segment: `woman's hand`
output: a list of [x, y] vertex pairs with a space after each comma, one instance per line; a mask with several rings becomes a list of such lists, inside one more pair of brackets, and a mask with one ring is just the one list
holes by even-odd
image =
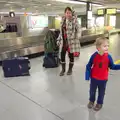
[[57, 42], [57, 46], [60, 46], [60, 41], [58, 40]]

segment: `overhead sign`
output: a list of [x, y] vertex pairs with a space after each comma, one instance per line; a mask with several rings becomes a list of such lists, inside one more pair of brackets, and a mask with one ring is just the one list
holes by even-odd
[[104, 9], [98, 9], [97, 12], [98, 15], [104, 15]]
[[109, 8], [106, 10], [106, 14], [116, 14], [117, 10], [116, 8]]
[[15, 17], [15, 13], [13, 12], [9, 12], [9, 16], [11, 17]]

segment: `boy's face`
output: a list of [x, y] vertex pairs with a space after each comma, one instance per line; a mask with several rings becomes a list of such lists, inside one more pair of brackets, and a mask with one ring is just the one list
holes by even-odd
[[108, 53], [109, 44], [108, 41], [104, 41], [106, 42], [102, 43], [100, 47], [98, 47], [98, 51], [102, 53]]

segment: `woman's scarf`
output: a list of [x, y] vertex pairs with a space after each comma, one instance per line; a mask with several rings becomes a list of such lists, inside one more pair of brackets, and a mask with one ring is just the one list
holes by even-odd
[[[66, 26], [68, 33], [73, 33], [74, 35], [75, 31], [75, 25], [77, 21], [77, 16], [74, 10], [72, 13], [72, 20], [71, 18], [70, 23], [68, 19], [67, 21], [65, 17], [66, 16], [63, 16], [61, 22], [61, 27], [63, 25], [66, 20], [66, 25]], [[69, 37], [69, 34], [68, 35]], [[68, 39], [69, 39], [69, 38], [68, 37]]]

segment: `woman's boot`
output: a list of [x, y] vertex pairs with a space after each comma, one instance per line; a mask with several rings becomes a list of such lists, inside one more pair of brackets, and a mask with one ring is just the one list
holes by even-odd
[[61, 63], [62, 67], [62, 71], [60, 72], [60, 76], [63, 76], [65, 72], [65, 71], [66, 64], [65, 63]]
[[72, 70], [74, 63], [70, 63], [69, 65], [69, 69], [68, 70], [67, 75], [71, 75], [72, 74]]

